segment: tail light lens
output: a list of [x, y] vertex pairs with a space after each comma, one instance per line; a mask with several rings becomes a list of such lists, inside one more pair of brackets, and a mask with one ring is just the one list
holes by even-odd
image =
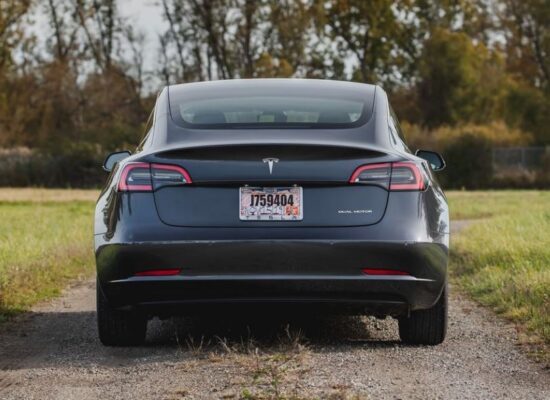
[[183, 168], [178, 166], [173, 165], [157, 164], [151, 164], [151, 171], [154, 190], [164, 186], [174, 186], [187, 184], [192, 182], [191, 178], [187, 171]]
[[133, 192], [150, 192], [165, 186], [175, 186], [188, 184], [192, 182], [191, 177], [184, 168], [174, 165], [139, 163], [129, 163], [124, 168], [121, 175], [118, 187], [118, 191]]
[[358, 167], [352, 175], [349, 182], [352, 183], [376, 185], [383, 187], [392, 191], [420, 191], [426, 189], [426, 180], [418, 165], [413, 162], [406, 161], [406, 162], [375, 164], [365, 165]]
[[398, 270], [389, 269], [369, 268], [365, 268], [361, 271], [367, 275], [374, 275], [378, 276], [393, 275], [406, 276], [410, 275], [409, 273], [404, 271]]
[[355, 170], [350, 179], [350, 183], [357, 183], [377, 185], [381, 186], [388, 189], [390, 183], [391, 175], [391, 163], [385, 163], [383, 164], [374, 164], [361, 166]]
[[150, 169], [150, 164], [146, 163], [129, 163], [124, 168], [121, 175], [118, 187], [118, 191], [152, 191], [152, 183]]
[[158, 269], [156, 270], [148, 270], [135, 273], [134, 277], [135, 276], [172, 276], [180, 274], [181, 270], [182, 269]]
[[395, 191], [409, 190], [416, 191], [420, 191], [425, 189], [426, 185], [425, 179], [418, 165], [412, 162], [401, 162], [399, 163], [393, 163], [392, 168], [390, 190]]

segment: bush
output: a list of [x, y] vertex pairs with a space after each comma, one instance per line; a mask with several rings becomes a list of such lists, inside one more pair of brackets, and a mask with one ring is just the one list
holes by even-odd
[[101, 167], [105, 153], [99, 146], [88, 143], [59, 143], [56, 148], [30, 150], [23, 148], [1, 151], [2, 159], [0, 163], [0, 186], [22, 187], [29, 186], [66, 188], [71, 187], [99, 187], [107, 177]]
[[472, 135], [486, 139], [494, 147], [523, 146], [532, 143], [532, 135], [518, 129], [511, 128], [501, 121], [498, 121], [483, 125], [469, 124], [453, 126], [445, 126], [432, 130], [428, 130], [419, 125], [415, 125], [404, 122], [402, 126], [404, 132], [408, 143], [410, 147], [415, 149], [422, 148], [436, 150], [441, 152], [449, 145], [451, 145], [462, 137]]
[[472, 134], [465, 135], [456, 137], [445, 146], [444, 152], [448, 167], [441, 175], [441, 181], [445, 187], [454, 188], [477, 189], [489, 187], [491, 183], [493, 175], [492, 164], [492, 146], [490, 141], [486, 138]]
[[403, 123], [403, 128], [407, 141], [412, 149], [421, 149], [433, 150], [441, 152], [447, 163], [447, 168], [439, 176], [445, 188], [457, 188], [476, 189], [496, 187], [549, 187], [550, 180], [544, 170], [538, 171], [513, 171], [514, 173], [496, 177], [493, 172], [492, 159], [492, 149], [496, 147], [527, 146], [533, 140], [531, 135], [520, 130], [511, 128], [504, 123], [496, 121], [489, 124], [481, 125], [469, 124], [452, 127], [446, 126], [433, 130], [427, 130], [418, 125]]

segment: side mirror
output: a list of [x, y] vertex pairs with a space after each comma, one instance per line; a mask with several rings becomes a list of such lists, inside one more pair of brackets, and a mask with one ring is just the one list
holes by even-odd
[[445, 168], [446, 164], [442, 156], [438, 153], [433, 151], [423, 150], [417, 150], [415, 153], [416, 156], [425, 160], [429, 163], [433, 171], [440, 171]]
[[131, 156], [131, 152], [129, 151], [120, 151], [118, 152], [114, 152], [108, 155], [105, 160], [103, 164], [103, 169], [108, 172], [111, 172], [116, 164], [130, 156]]

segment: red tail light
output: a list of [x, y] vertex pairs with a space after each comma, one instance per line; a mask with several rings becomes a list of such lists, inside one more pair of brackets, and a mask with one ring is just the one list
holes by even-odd
[[406, 275], [404, 276], [411, 275], [405, 271], [386, 269], [364, 268], [366, 269], [362, 269], [362, 272], [367, 275]]
[[393, 191], [420, 191], [425, 189], [426, 185], [425, 178], [417, 164], [409, 161], [404, 162], [388, 163], [363, 165], [356, 169], [350, 178], [349, 183], [377, 185]]
[[121, 174], [118, 189], [120, 191], [152, 191], [152, 184], [150, 170], [150, 164], [146, 163], [129, 163], [124, 168]]
[[377, 185], [381, 186], [387, 189], [389, 187], [391, 175], [391, 163], [384, 163], [382, 164], [375, 164], [365, 165], [358, 167], [352, 175], [350, 179], [350, 183], [357, 183]]
[[192, 183], [191, 177], [185, 169], [179, 166], [174, 165], [139, 163], [129, 163], [124, 168], [121, 174], [118, 189], [119, 191], [144, 192], [149, 192], [165, 186], [177, 186]]
[[180, 273], [181, 269], [161, 269], [157, 270], [151, 270], [138, 272], [133, 276], [170, 276], [177, 275]]
[[417, 164], [410, 162], [401, 162], [397, 163], [392, 163], [392, 169], [390, 190], [395, 191], [409, 190], [418, 191], [424, 190], [426, 185], [424, 177]]

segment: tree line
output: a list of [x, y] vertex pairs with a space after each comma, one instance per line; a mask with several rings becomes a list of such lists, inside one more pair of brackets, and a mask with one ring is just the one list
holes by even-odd
[[[517, 143], [543, 145], [550, 143], [550, 5], [547, 0], [159, 0], [156, 5], [165, 22], [166, 30], [158, 35], [157, 62], [152, 68], [145, 65], [144, 54], [152, 48], [145, 46], [145, 35], [121, 14], [118, 0], [1, 0], [0, 5], [0, 148], [25, 147], [36, 149], [46, 156], [71, 162], [88, 159], [90, 170], [107, 150], [130, 147], [138, 142], [158, 89], [167, 84], [217, 79], [268, 77], [295, 77], [348, 80], [380, 84], [387, 90], [413, 144], [419, 144], [447, 129], [496, 124], [508, 135], [520, 134]], [[52, 166], [52, 173], [70, 181], [60, 167]]]

